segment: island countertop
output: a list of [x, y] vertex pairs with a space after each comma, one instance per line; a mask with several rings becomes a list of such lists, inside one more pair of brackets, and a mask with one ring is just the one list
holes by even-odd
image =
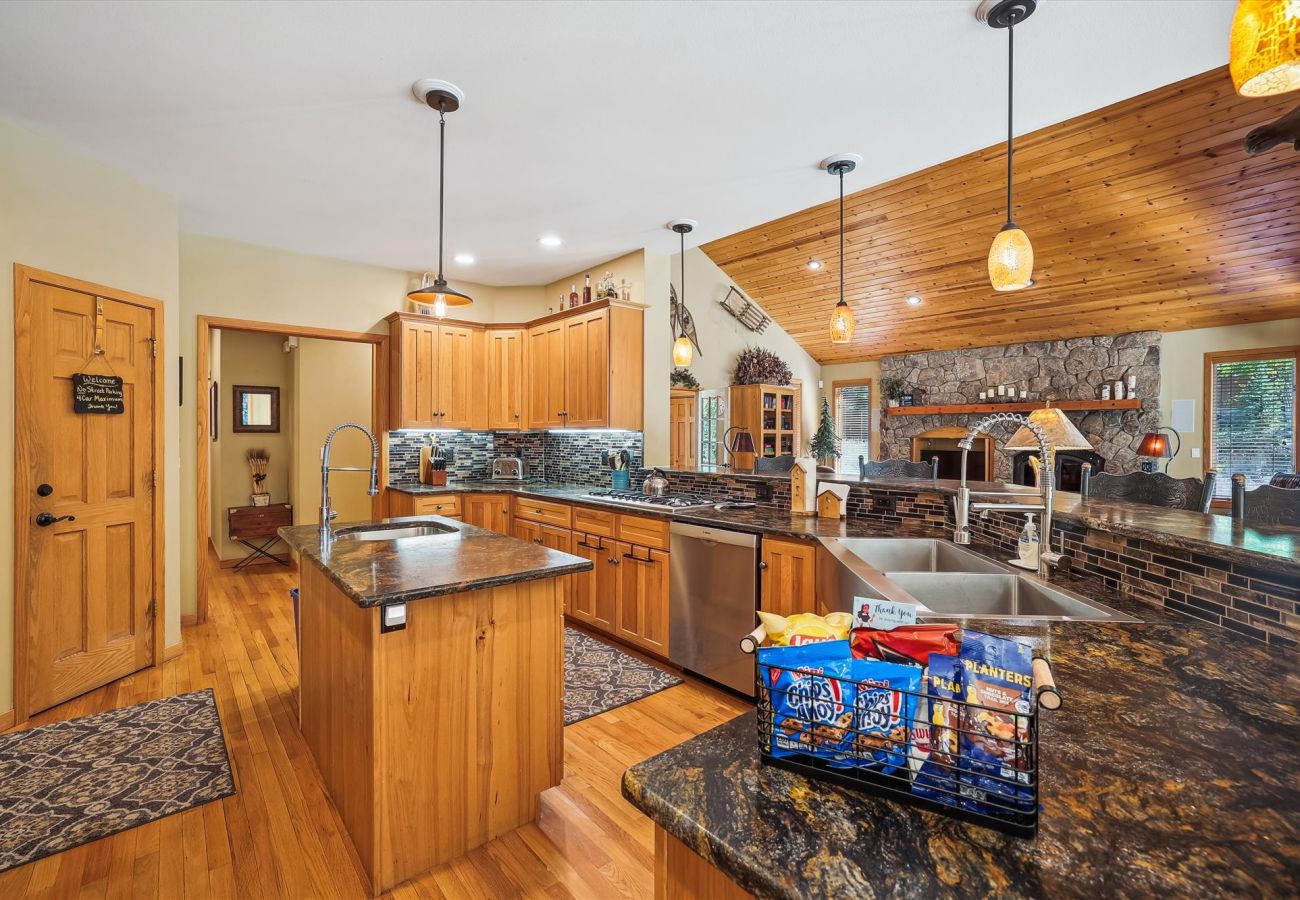
[[[319, 565], [329, 579], [360, 607], [372, 607], [575, 573], [592, 569], [590, 560], [528, 543], [478, 527], [434, 515], [384, 519], [388, 523], [432, 521], [455, 529], [452, 533], [406, 538], [399, 541], [367, 541], [335, 539], [327, 553], [322, 553], [317, 525], [305, 525], [280, 528], [279, 535], [298, 555]], [[336, 523], [337, 530], [367, 523]]]
[[[746, 889], [761, 897], [932, 896], [1295, 896], [1300, 888], [1300, 666], [1294, 657], [1221, 630], [1139, 604], [1117, 593], [1072, 582], [1071, 588], [1143, 619], [1143, 624], [1062, 623], [1047, 628], [1057, 682], [1066, 700], [1063, 709], [1042, 716], [1042, 807], [1039, 835], [1028, 841], [760, 763], [755, 716], [752, 712], [628, 769], [623, 778], [623, 794], [651, 819]], [[998, 634], [1017, 630], [990, 626]]]

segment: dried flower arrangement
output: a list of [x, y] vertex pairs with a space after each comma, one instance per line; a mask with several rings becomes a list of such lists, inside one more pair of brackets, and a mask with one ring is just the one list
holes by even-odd
[[269, 453], [265, 449], [255, 448], [247, 450], [246, 457], [252, 476], [253, 489], [252, 498], [254, 505], [266, 505], [265, 499], [260, 503], [258, 498], [265, 498], [269, 500], [269, 494], [264, 490], [269, 464]]
[[732, 385], [759, 384], [788, 385], [792, 378], [792, 371], [786, 363], [773, 353], [762, 348], [750, 346], [740, 352], [732, 378]]

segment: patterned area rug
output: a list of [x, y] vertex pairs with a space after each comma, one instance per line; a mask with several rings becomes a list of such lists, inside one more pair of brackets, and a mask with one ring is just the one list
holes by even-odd
[[2, 871], [236, 793], [213, 692], [202, 690], [0, 736], [0, 871]]
[[574, 629], [565, 628], [565, 682], [564, 715], [566, 726], [640, 699], [681, 683], [681, 679], [671, 673], [647, 663]]

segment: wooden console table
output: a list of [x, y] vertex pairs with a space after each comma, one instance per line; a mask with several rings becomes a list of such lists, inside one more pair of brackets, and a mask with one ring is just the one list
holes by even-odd
[[286, 561], [268, 552], [270, 547], [280, 540], [276, 531], [281, 527], [293, 525], [293, 506], [286, 503], [264, 506], [245, 506], [228, 508], [228, 529], [230, 539], [248, 548], [251, 552], [233, 568], [239, 571], [264, 557], [282, 565], [289, 565]]

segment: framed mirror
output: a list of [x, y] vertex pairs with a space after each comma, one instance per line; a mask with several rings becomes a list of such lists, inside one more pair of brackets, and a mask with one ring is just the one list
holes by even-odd
[[280, 388], [273, 386], [234, 385], [233, 390], [233, 411], [232, 430], [236, 433], [278, 433], [280, 429], [279, 400]]

